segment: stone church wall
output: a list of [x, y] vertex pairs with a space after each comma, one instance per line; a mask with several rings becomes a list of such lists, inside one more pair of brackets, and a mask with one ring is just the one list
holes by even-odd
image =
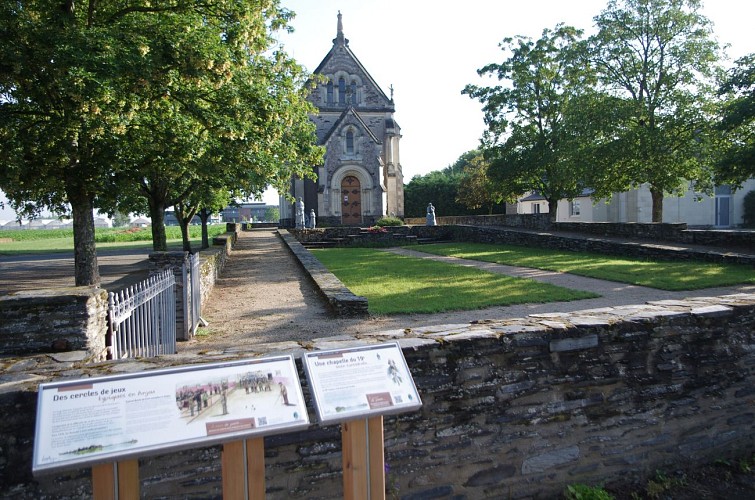
[[[411, 329], [312, 341], [307, 348], [387, 341], [400, 341], [424, 405], [419, 411], [384, 419], [388, 496], [407, 498], [554, 498], [571, 483], [599, 484], [613, 479], [648, 478], [658, 470], [749, 453], [755, 444], [753, 401], [755, 394], [755, 294], [713, 297], [464, 324]], [[0, 360], [4, 373], [0, 390], [0, 489], [14, 498], [87, 498], [92, 490], [87, 469], [32, 478], [30, 471], [37, 383], [46, 381], [143, 370], [210, 360], [174, 356], [88, 365], [44, 356]], [[309, 430], [266, 438], [266, 479], [268, 498], [337, 498], [342, 492], [340, 427], [312, 425]], [[220, 447], [215, 446], [140, 459], [141, 495], [146, 498], [220, 498]], [[306, 346], [262, 344], [257, 351], [213, 356], [212, 362], [282, 352], [301, 353]], [[305, 399], [310, 397], [304, 382]]]

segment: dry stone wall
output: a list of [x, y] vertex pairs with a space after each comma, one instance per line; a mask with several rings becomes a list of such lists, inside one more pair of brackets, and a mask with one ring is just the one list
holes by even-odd
[[0, 296], [0, 355], [79, 350], [87, 351], [88, 357], [94, 360], [101, 360], [106, 358], [105, 333], [107, 329], [107, 319], [108, 299], [106, 291], [95, 287], [71, 287], [69, 288], [43, 289], [18, 292]]
[[[523, 318], [380, 332], [303, 342], [260, 345], [250, 352], [205, 352], [201, 359], [170, 355], [152, 359], [87, 364], [68, 357], [35, 356], [15, 359], [3, 358], [0, 396], [0, 488], [15, 498], [87, 498], [91, 490], [87, 469], [33, 479], [30, 472], [36, 389], [40, 382], [283, 353], [294, 353], [389, 341], [399, 341], [423, 401], [420, 411], [385, 418], [385, 437], [388, 493], [403, 498], [554, 498], [570, 483], [598, 484], [615, 478], [650, 477], [659, 469], [751, 452], [755, 443], [755, 294], [739, 294], [531, 316]], [[308, 430], [265, 438], [267, 498], [339, 498], [342, 491], [340, 432], [337, 425], [323, 427], [313, 424]], [[220, 498], [220, 447], [209, 447], [141, 459], [142, 496], [146, 498]], [[309, 390], [302, 384], [310, 409]]]

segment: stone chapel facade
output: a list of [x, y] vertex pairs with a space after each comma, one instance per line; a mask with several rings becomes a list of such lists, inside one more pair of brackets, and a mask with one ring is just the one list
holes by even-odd
[[[343, 32], [342, 17], [339, 11], [336, 37], [330, 50], [313, 73], [326, 77], [307, 98], [320, 110], [310, 118], [315, 124], [318, 144], [326, 148], [324, 164], [316, 166], [317, 181], [293, 179], [290, 193], [298, 200], [301, 196], [305, 206], [305, 215], [315, 210], [317, 225], [329, 225], [371, 226], [383, 216], [404, 217], [403, 175], [399, 157], [400, 128], [393, 117], [395, 110], [392, 93], [390, 98], [383, 92], [351, 50]], [[295, 209], [293, 203], [281, 198], [281, 222], [287, 226], [294, 226]]]

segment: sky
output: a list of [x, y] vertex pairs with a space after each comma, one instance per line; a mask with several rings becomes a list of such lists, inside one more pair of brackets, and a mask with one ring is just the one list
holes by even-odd
[[[544, 28], [552, 28], [560, 22], [585, 30], [586, 36], [593, 33], [593, 18], [607, 6], [607, 0], [468, 0], [461, 2], [441, 2], [437, 0], [281, 0], [281, 5], [297, 13], [292, 22], [293, 34], [281, 33], [277, 37], [282, 47], [311, 73], [329, 52], [336, 34], [338, 11], [342, 12], [343, 28], [351, 50], [387, 95], [394, 88], [395, 118], [401, 127], [400, 159], [406, 183], [415, 176], [442, 169], [454, 163], [460, 155], [477, 147], [484, 128], [481, 104], [460, 92], [468, 84], [484, 85], [491, 82], [478, 76], [477, 70], [490, 63], [502, 61], [504, 55], [498, 45], [504, 37], [523, 35], [538, 39]], [[714, 33], [721, 44], [728, 44], [726, 67], [730, 67], [734, 59], [755, 51], [752, 21], [755, 17], [755, 3], [751, 0], [706, 0], [702, 11], [714, 24]], [[268, 190], [263, 198], [268, 204], [278, 205], [277, 193]], [[0, 211], [0, 219], [12, 219], [14, 214]]]
[[[461, 2], [442, 2], [432, 0], [281, 0], [282, 5], [297, 13], [292, 23], [295, 33], [279, 37], [284, 48], [309, 71], [313, 71], [329, 51], [336, 35], [338, 10], [342, 13], [344, 36], [350, 40], [349, 47], [385, 93], [394, 86], [395, 118], [401, 127], [400, 159], [406, 183], [414, 176], [442, 169], [454, 163], [460, 155], [477, 147], [485, 127], [480, 102], [460, 93], [467, 84], [487, 85], [495, 82], [478, 76], [477, 70], [490, 63], [502, 61], [504, 54], [499, 47], [502, 38], [523, 35], [538, 39], [544, 28], [553, 28], [560, 22], [585, 30], [586, 36], [593, 33], [593, 18], [607, 6], [607, 0], [468, 0]], [[751, 0], [706, 0], [702, 11], [714, 24], [714, 31], [720, 43], [732, 45], [726, 52], [734, 59], [755, 51], [752, 21], [755, 17], [755, 3]]]

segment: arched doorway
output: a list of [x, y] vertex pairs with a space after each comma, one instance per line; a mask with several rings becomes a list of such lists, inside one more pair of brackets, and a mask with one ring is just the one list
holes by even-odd
[[361, 225], [362, 221], [361, 190], [360, 180], [356, 177], [350, 175], [343, 178], [341, 184], [342, 210], [342, 224], [347, 225]]

